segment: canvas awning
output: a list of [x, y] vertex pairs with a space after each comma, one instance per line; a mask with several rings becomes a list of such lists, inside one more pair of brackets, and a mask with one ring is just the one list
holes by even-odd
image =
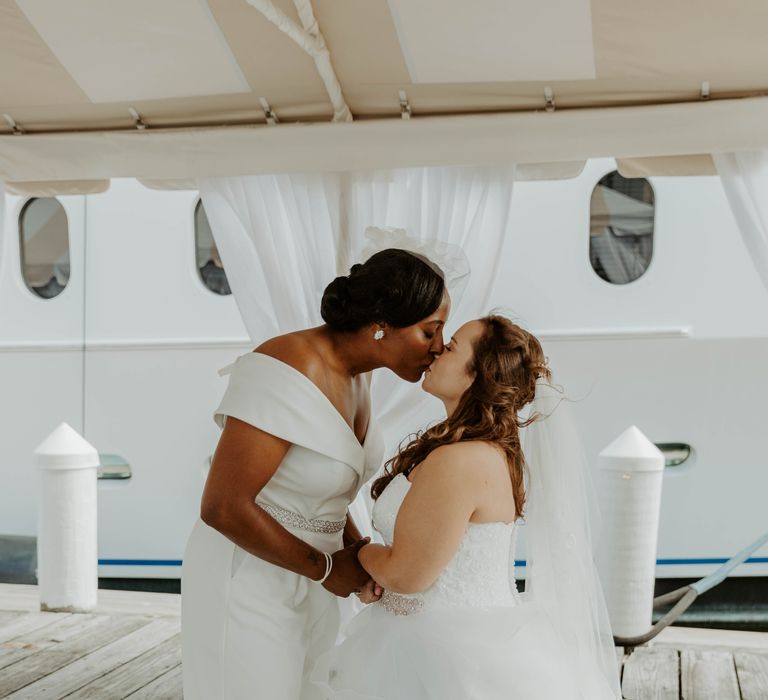
[[[110, 0], [0, 0], [0, 178], [11, 181], [99, 180], [117, 175], [156, 178], [319, 169], [456, 162], [479, 163], [501, 158], [527, 163], [555, 163], [608, 154], [628, 158], [704, 155], [703, 159], [662, 163], [667, 172], [711, 171], [709, 152], [768, 146], [763, 95], [768, 94], [768, 42], [764, 42], [768, 5], [758, 0], [729, 2], [593, 0], [474, 0], [312, 0], [132, 0], [131, 4]], [[486, 152], [486, 130], [497, 143], [497, 156]], [[661, 161], [645, 161], [633, 167], [652, 168]], [[330, 124], [333, 117], [353, 123]]]

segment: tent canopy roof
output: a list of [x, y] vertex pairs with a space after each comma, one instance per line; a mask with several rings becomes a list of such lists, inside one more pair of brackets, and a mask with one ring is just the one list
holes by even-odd
[[[316, 47], [326, 45], [341, 97], [355, 123], [401, 121], [403, 96], [416, 121], [426, 118], [478, 117], [473, 128], [482, 128], [484, 116], [546, 115], [547, 100], [557, 112], [645, 109], [683, 103], [705, 107], [707, 103], [768, 95], [768, 44], [763, 37], [768, 21], [768, 4], [758, 0], [699, 2], [695, 0], [631, 2], [624, 0], [505, 0], [388, 0], [312, 0], [321, 37], [313, 28], [304, 31]], [[21, 170], [3, 156], [12, 133], [17, 156], [21, 143], [50, 135], [79, 137], [85, 132], [124, 132], [145, 125], [156, 134], [178, 129], [204, 131], [225, 126], [251, 128], [267, 124], [267, 116], [277, 116], [279, 130], [294, 123], [312, 124], [330, 122], [335, 110], [316, 57], [255, 6], [272, 6], [283, 23], [302, 32], [309, 0], [134, 0], [128, 4], [110, 0], [0, 0], [0, 177], [12, 180], [59, 180], [61, 172], [50, 173], [51, 160]], [[732, 147], [710, 132], [711, 146], [670, 150], [640, 144], [622, 156], [691, 155]], [[101, 167], [71, 175], [78, 179], [101, 179], [105, 174], [155, 177], [150, 167], [123, 173], [118, 160], [102, 154]], [[173, 173], [178, 177], [193, 177], [222, 170], [218, 166]], [[529, 162], [573, 160], [548, 153], [539, 159], [526, 153]], [[45, 142], [47, 155], [63, 140]], [[596, 136], [583, 119], [580, 126], [590, 138]], [[270, 168], [254, 159], [254, 173]]]

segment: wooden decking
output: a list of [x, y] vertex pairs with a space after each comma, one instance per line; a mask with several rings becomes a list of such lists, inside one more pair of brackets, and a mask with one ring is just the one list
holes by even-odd
[[[177, 700], [182, 698], [179, 629], [179, 595], [100, 591], [100, 606], [91, 614], [39, 613], [36, 587], [0, 584], [0, 698], [19, 700], [124, 700]], [[768, 700], [768, 634], [680, 628], [668, 628], [650, 645], [621, 656], [623, 696], [629, 700]]]
[[100, 605], [92, 614], [76, 614], [40, 612], [35, 586], [0, 585], [0, 698], [32, 700], [44, 699], [93, 700], [176, 700], [182, 698], [181, 672], [179, 596], [166, 594], [147, 594], [117, 591], [100, 591]]
[[768, 633], [740, 632], [686, 628], [668, 628], [650, 645], [637, 649], [622, 658], [622, 695], [629, 700], [768, 700]]

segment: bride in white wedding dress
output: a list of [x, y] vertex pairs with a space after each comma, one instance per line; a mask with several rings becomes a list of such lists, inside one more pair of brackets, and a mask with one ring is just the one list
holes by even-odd
[[[617, 664], [600, 585], [592, 562], [586, 471], [575, 432], [566, 421], [562, 393], [547, 383], [550, 373], [539, 340], [504, 317], [494, 315], [462, 325], [426, 373], [422, 388], [444, 401], [447, 418], [410, 441], [388, 465], [384, 475], [373, 483], [373, 522], [386, 544], [366, 544], [358, 554], [361, 563], [384, 592], [380, 597], [369, 592], [362, 599], [372, 603], [350, 623], [343, 643], [319, 659], [312, 676], [328, 698], [343, 700], [607, 700], [620, 697]], [[526, 593], [517, 593], [513, 571], [515, 536], [524, 519], [526, 531], [527, 561]], [[527, 434], [525, 456], [519, 434], [524, 427]]]

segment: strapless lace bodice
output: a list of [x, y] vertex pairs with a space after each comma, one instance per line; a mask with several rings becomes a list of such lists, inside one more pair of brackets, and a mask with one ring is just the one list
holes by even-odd
[[[432, 586], [423, 593], [403, 595], [385, 592], [379, 604], [396, 614], [410, 614], [426, 609], [480, 607], [484, 608], [517, 605], [517, 592], [514, 586], [513, 561], [516, 524], [498, 523], [469, 524], [457, 552]], [[406, 477], [401, 474], [394, 478], [376, 501], [373, 511], [373, 524], [388, 545], [392, 543], [395, 523], [399, 509], [411, 485]]]

